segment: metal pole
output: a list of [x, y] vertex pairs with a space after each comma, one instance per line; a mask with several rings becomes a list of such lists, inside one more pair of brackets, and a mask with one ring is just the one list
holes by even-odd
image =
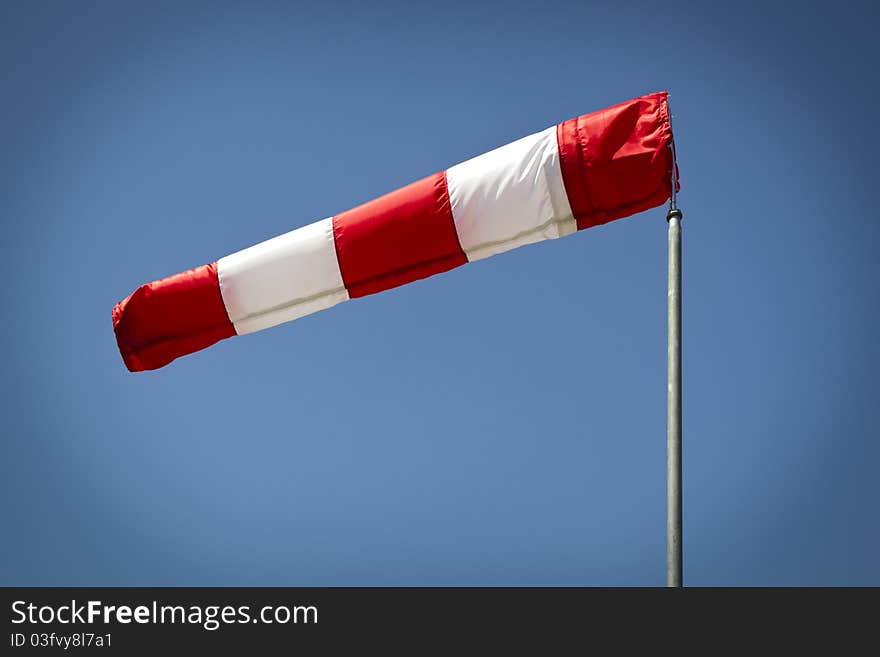
[[682, 547], [682, 394], [681, 363], [681, 226], [682, 212], [675, 207], [675, 195], [673, 194], [667, 216], [668, 226], [668, 360], [667, 459], [667, 587], [682, 587], [683, 556]]

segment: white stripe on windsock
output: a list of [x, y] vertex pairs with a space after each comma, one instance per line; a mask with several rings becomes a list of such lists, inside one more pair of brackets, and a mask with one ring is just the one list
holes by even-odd
[[446, 172], [453, 217], [460, 244], [469, 261], [481, 259], [531, 243], [575, 233], [577, 227], [566, 195], [560, 166], [557, 127], [553, 126], [452, 167]]
[[258, 244], [218, 260], [217, 266], [220, 289], [225, 307], [238, 335], [254, 332], [328, 308], [349, 298], [342, 279], [336, 253], [331, 218], [327, 218]]

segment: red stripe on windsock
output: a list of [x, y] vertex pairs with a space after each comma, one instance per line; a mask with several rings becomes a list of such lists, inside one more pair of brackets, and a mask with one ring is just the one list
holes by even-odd
[[459, 243], [450, 205], [445, 171], [427, 177], [355, 208], [336, 215], [333, 219], [334, 236], [339, 265], [345, 286], [352, 298], [365, 296], [401, 285], [445, 271], [466, 263], [467, 259]]
[[557, 133], [562, 174], [569, 202], [579, 230], [637, 213], [664, 203], [670, 197], [672, 162], [670, 148], [672, 133], [668, 115], [667, 92], [656, 92], [558, 124]]
[[131, 372], [160, 368], [180, 356], [203, 349], [225, 338], [235, 335], [235, 330], [229, 319], [220, 293], [216, 263], [211, 263], [143, 285], [113, 308], [112, 318], [118, 346], [127, 367]]

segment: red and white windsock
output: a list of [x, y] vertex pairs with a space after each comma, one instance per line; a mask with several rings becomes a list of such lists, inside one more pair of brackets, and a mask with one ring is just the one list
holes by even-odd
[[305, 316], [347, 300], [380, 292], [530, 243], [563, 236], [663, 204], [670, 197], [674, 162], [666, 92], [658, 92], [569, 120], [422, 179], [355, 208], [305, 226], [199, 267], [143, 285], [113, 308], [112, 319], [119, 349], [129, 371], [156, 369], [225, 338], [250, 333]]

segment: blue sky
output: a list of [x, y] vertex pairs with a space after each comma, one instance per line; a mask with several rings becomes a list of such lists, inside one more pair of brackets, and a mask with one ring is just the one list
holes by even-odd
[[684, 220], [684, 467], [685, 583], [695, 585], [880, 584], [879, 411], [873, 382], [880, 361], [877, 167], [875, 9], [866, 4], [829, 3], [791, 13], [784, 3], [445, 3], [253, 3], [5, 3], [0, 11], [0, 187], [4, 366], [0, 582], [9, 585], [663, 585], [665, 574], [665, 375], [666, 229], [664, 209], [508, 253], [254, 335], [227, 341], [153, 373], [129, 374], [115, 350], [110, 307], [140, 284], [214, 259], [342, 210], [559, 121], [658, 89], [669, 89], [681, 171]]

